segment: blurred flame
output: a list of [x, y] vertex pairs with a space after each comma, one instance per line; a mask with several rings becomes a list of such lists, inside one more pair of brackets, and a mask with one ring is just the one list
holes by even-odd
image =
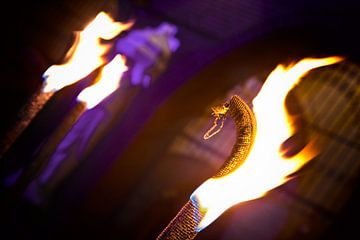
[[105, 98], [116, 90], [119, 86], [121, 77], [123, 73], [127, 70], [127, 66], [125, 64], [125, 57], [118, 54], [113, 59], [113, 60], [103, 67], [97, 79], [96, 78], [96, 83], [89, 87], [84, 89], [78, 96], [77, 99], [82, 102], [86, 103], [87, 109], [92, 108], [95, 106]]
[[206, 227], [230, 207], [241, 202], [255, 199], [263, 196], [270, 190], [282, 185], [290, 179], [289, 175], [300, 169], [306, 163], [317, 155], [313, 142], [310, 142], [304, 149], [294, 156], [290, 158], [283, 158], [279, 149], [281, 144], [294, 133], [291, 123], [286, 112], [285, 101], [288, 92], [298, 84], [302, 77], [311, 69], [336, 63], [342, 60], [339, 56], [319, 59], [307, 58], [292, 66], [287, 67], [280, 65], [269, 75], [261, 90], [253, 101], [253, 110], [257, 123], [257, 132], [252, 150], [243, 165], [230, 174], [220, 178], [212, 178], [203, 183], [191, 196], [193, 203], [198, 205], [200, 210], [205, 215], [197, 228], [197, 232]]
[[100, 12], [93, 21], [90, 22], [83, 31], [77, 33], [77, 38], [74, 44], [68, 52], [66, 58], [68, 59], [63, 65], [54, 65], [47, 69], [43, 76], [44, 80], [44, 85], [43, 92], [54, 92], [64, 87], [72, 84], [80, 80], [105, 63], [104, 55], [108, 52], [111, 47], [110, 44], [101, 43], [101, 39], [109, 40], [115, 37], [120, 33], [133, 25], [133, 22], [126, 23], [114, 22], [114, 20], [104, 12]]

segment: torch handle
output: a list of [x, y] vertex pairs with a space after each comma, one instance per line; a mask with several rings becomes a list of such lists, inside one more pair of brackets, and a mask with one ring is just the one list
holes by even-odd
[[37, 114], [43, 107], [52, 96], [54, 92], [45, 93], [41, 91], [43, 90], [38, 90], [29, 100], [26, 105], [25, 104], [19, 114], [19, 120], [14, 124], [12, 129], [6, 133], [1, 143], [0, 148], [0, 158], [4, 157], [3, 156], [21, 134], [28, 126]]
[[197, 234], [196, 228], [201, 220], [202, 219], [202, 215], [196, 204], [189, 200], [161, 233], [157, 238], [157, 240], [181, 240], [194, 239]]

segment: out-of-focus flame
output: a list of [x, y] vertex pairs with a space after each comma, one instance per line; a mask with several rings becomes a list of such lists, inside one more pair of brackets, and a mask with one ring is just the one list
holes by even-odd
[[86, 88], [78, 95], [77, 100], [86, 103], [86, 107], [89, 109], [95, 106], [105, 98], [116, 90], [119, 86], [121, 77], [123, 73], [127, 70], [127, 66], [125, 64], [125, 57], [118, 54], [114, 58], [113, 60], [103, 67], [97, 79], [96, 78], [96, 83], [91, 86]]
[[66, 55], [67, 61], [61, 65], [54, 65], [47, 69], [43, 75], [44, 83], [43, 92], [54, 92], [64, 87], [72, 84], [80, 80], [105, 63], [104, 55], [108, 52], [111, 47], [110, 44], [101, 43], [101, 39], [109, 40], [115, 37], [120, 33], [133, 25], [133, 22], [124, 23], [116, 22], [104, 12], [100, 12], [95, 18], [95, 19], [88, 24], [83, 31], [77, 33], [75, 42]]
[[294, 65], [287, 67], [280, 65], [269, 75], [261, 90], [253, 101], [253, 111], [255, 115], [257, 123], [257, 131], [253, 147], [249, 155], [243, 165], [230, 174], [220, 178], [212, 178], [203, 183], [191, 196], [193, 203], [197, 205], [204, 216], [196, 230], [199, 231], [206, 227], [225, 211], [232, 206], [238, 203], [258, 198], [263, 196], [270, 190], [282, 185], [290, 179], [289, 175], [300, 169], [303, 165], [316, 156], [317, 152], [313, 142], [311, 142], [297, 154], [290, 158], [283, 158], [279, 148], [284, 141], [293, 135], [294, 131], [286, 111], [285, 104], [285, 99], [288, 93], [300, 80], [311, 69], [336, 63], [342, 60], [340, 57], [331, 57], [327, 58], [319, 59], [306, 58]]

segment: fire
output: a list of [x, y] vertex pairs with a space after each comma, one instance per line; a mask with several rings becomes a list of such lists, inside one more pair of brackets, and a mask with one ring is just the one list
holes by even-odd
[[231, 173], [221, 178], [211, 178], [206, 181], [192, 194], [191, 199], [194, 205], [196, 204], [199, 208], [204, 217], [195, 230], [200, 231], [211, 223], [230, 207], [238, 203], [259, 198], [263, 196], [269, 191], [285, 183], [290, 179], [289, 175], [297, 171], [306, 163], [316, 156], [317, 152], [312, 141], [297, 154], [290, 158], [283, 158], [279, 148], [284, 141], [294, 134], [294, 130], [291, 124], [291, 119], [288, 117], [285, 106], [285, 99], [289, 91], [297, 85], [305, 74], [312, 69], [336, 63], [342, 60], [339, 56], [319, 59], [309, 58], [302, 60], [294, 65], [288, 67], [280, 65], [269, 75], [262, 88], [253, 101], [253, 110], [257, 123], [257, 131], [253, 147], [249, 155], [243, 165]]
[[103, 67], [97, 79], [96, 78], [96, 83], [89, 87], [85, 89], [78, 95], [77, 99], [82, 102], [86, 103], [87, 109], [92, 108], [105, 98], [116, 90], [119, 86], [121, 77], [123, 73], [127, 70], [127, 66], [125, 64], [125, 57], [118, 54], [114, 58], [113, 60]]
[[134, 22], [124, 23], [116, 22], [104, 12], [100, 12], [95, 18], [95, 19], [88, 24], [83, 31], [77, 33], [75, 42], [66, 55], [67, 61], [61, 65], [54, 65], [47, 69], [43, 75], [44, 83], [43, 92], [54, 92], [64, 87], [72, 84], [80, 80], [105, 63], [104, 55], [110, 50], [111, 46], [110, 44], [101, 43], [101, 39], [110, 40], [117, 36], [118, 34], [132, 26]]

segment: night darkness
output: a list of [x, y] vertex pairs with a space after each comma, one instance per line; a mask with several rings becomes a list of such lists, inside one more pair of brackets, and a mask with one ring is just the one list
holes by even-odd
[[[24, 193], [26, 186], [13, 189], [5, 183], [6, 177], [31, 166], [46, 142], [76, 106], [75, 99], [78, 93], [91, 82], [96, 71], [80, 82], [67, 87], [56, 93], [0, 161], [1, 186], [1, 239], [73, 239], [77, 238], [100, 239], [154, 239], [188, 199], [193, 190], [211, 175], [219, 164], [211, 162], [206, 154], [223, 156], [221, 151], [196, 138], [208, 122], [197, 120], [206, 118], [212, 123], [210, 110], [214, 103], [220, 103], [247, 80], [255, 77], [262, 81], [278, 63], [295, 61], [308, 56], [320, 57], [332, 55], [345, 56], [348, 61], [360, 67], [359, 42], [360, 4], [354, 1], [319, 0], [315, 1], [247, 0], [215, 1], [112, 0], [104, 1], [57, 0], [44, 2], [5, 2], [2, 9], [12, 15], [2, 20], [3, 57], [0, 101], [2, 102], [0, 136], [4, 137], [18, 119], [22, 108], [28, 100], [41, 86], [43, 73], [49, 66], [60, 63], [74, 40], [73, 32], [82, 28], [102, 10], [111, 13], [118, 22], [136, 18], [134, 30], [160, 26], [164, 21], [178, 28], [176, 36], [181, 45], [169, 58], [158, 75], [149, 70], [154, 80], [149, 87], [133, 87], [127, 79], [120, 90], [81, 118], [82, 123], [72, 129], [79, 133], [89, 131], [92, 136], [89, 141], [77, 137], [72, 144], [85, 145], [81, 163], [68, 172], [48, 197], [46, 204], [38, 205], [28, 200]], [[346, 157], [336, 156], [339, 167], [328, 174], [329, 181], [316, 185], [292, 182], [271, 192], [268, 198], [253, 201], [229, 210], [209, 227], [199, 234], [200, 239], [359, 239], [358, 223], [360, 194], [360, 169], [344, 164]], [[353, 111], [349, 111], [354, 133], [351, 137], [313, 127], [314, 131], [347, 148], [354, 152], [351, 162], [360, 161], [359, 122], [360, 77], [350, 74], [355, 87], [351, 92]], [[307, 193], [307, 188], [314, 192], [339, 186], [345, 194], [337, 196], [338, 205], [327, 205], [327, 200], [334, 196], [329, 189], [323, 200]], [[335, 101], [325, 99], [318, 109], [336, 105]], [[249, 218], [241, 220], [243, 227], [235, 223], [242, 216]], [[276, 231], [267, 223], [278, 222]], [[128, 36], [132, 30], [122, 33], [121, 37]], [[259, 208], [263, 210], [268, 217], [261, 216]], [[188, 154], [181, 152], [181, 148], [189, 150]], [[352, 178], [344, 183], [347, 174]], [[257, 221], [256, 227], [250, 225]], [[339, 175], [340, 168], [345, 170]]]

